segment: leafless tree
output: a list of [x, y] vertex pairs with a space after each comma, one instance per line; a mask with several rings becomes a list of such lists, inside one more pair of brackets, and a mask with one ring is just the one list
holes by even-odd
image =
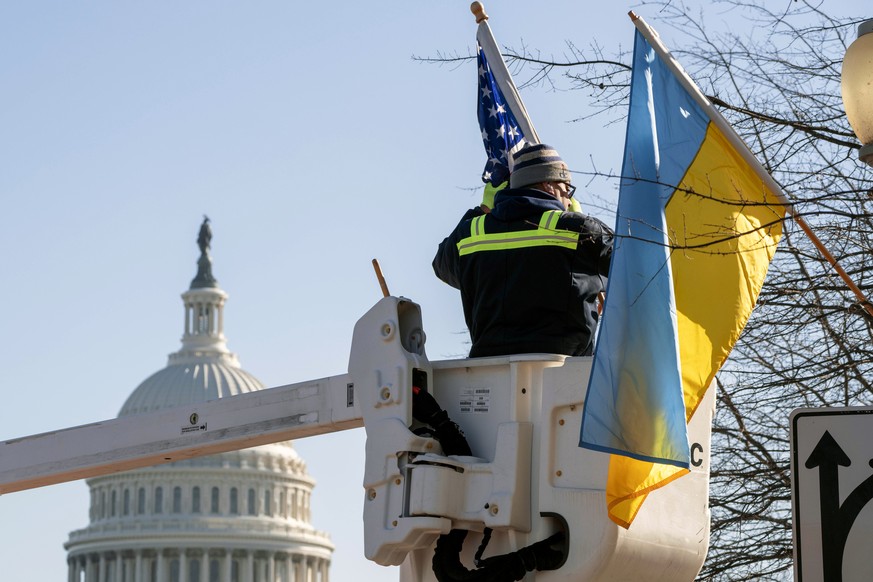
[[[789, 413], [797, 407], [873, 405], [873, 320], [799, 229], [789, 219], [753, 316], [718, 377], [718, 407], [714, 427], [711, 482], [712, 534], [709, 553], [700, 580], [788, 580], [792, 575]], [[836, 17], [828, 13], [823, 1], [715, 0], [706, 4], [707, 13], [716, 16], [716, 25], [684, 3], [668, 0], [645, 3], [636, 9], [665, 36], [669, 33], [672, 51], [784, 189], [798, 210], [867, 296], [873, 286], [873, 193], [870, 170], [856, 159], [857, 142], [845, 117], [840, 94], [841, 61], [863, 18]], [[584, 92], [607, 124], [625, 116], [630, 80], [630, 52], [595, 44], [583, 49], [569, 42], [562, 58], [544, 57], [527, 47], [503, 50], [519, 84]]]

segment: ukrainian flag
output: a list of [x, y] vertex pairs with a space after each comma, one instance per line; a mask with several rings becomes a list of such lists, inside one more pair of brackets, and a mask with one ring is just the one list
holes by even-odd
[[581, 447], [612, 453], [606, 489], [608, 516], [619, 525], [629, 527], [648, 493], [689, 472], [690, 456], [686, 425], [739, 336], [753, 308], [780, 236], [785, 209], [781, 192], [774, 192], [772, 179], [762, 178], [763, 169], [749, 163], [749, 153], [723, 119], [715, 123], [716, 112], [675, 62], [668, 66], [669, 53], [657, 42], [655, 47], [637, 30], [635, 41], [630, 105], [616, 224], [616, 240], [605, 303], [584, 410], [580, 442]]

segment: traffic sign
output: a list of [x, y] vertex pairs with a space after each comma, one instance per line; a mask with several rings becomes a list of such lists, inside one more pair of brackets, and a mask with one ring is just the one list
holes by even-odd
[[873, 407], [798, 409], [791, 414], [791, 465], [795, 574], [796, 582], [868, 582], [873, 579], [873, 504], [869, 503], [873, 497]]

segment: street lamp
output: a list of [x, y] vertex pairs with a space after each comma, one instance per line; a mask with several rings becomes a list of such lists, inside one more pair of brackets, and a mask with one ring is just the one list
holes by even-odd
[[859, 158], [873, 167], [873, 18], [860, 24], [858, 30], [858, 37], [848, 48], [843, 62], [841, 86], [843, 102], [848, 120], [855, 133], [863, 145], [859, 152]]

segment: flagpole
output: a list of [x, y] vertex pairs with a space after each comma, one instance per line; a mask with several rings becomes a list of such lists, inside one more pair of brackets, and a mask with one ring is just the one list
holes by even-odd
[[470, 9], [474, 15], [478, 25], [477, 38], [497, 82], [510, 109], [514, 114], [522, 132], [528, 143], [540, 143], [539, 139], [516, 87], [502, 57], [494, 37], [487, 22], [488, 17], [481, 2], [476, 1], [471, 4]]
[[873, 318], [873, 306], [862, 291], [824, 245], [804, 219], [798, 214], [793, 205], [784, 193], [781, 187], [759, 161], [729, 123], [702, 92], [662, 42], [657, 32], [648, 25], [643, 18], [631, 11], [628, 14], [635, 26], [658, 54], [683, 87], [708, 114], [712, 121], [734, 148], [756, 173], [763, 183], [775, 196], [821, 254], [830, 264], [854, 294], [868, 314]]

